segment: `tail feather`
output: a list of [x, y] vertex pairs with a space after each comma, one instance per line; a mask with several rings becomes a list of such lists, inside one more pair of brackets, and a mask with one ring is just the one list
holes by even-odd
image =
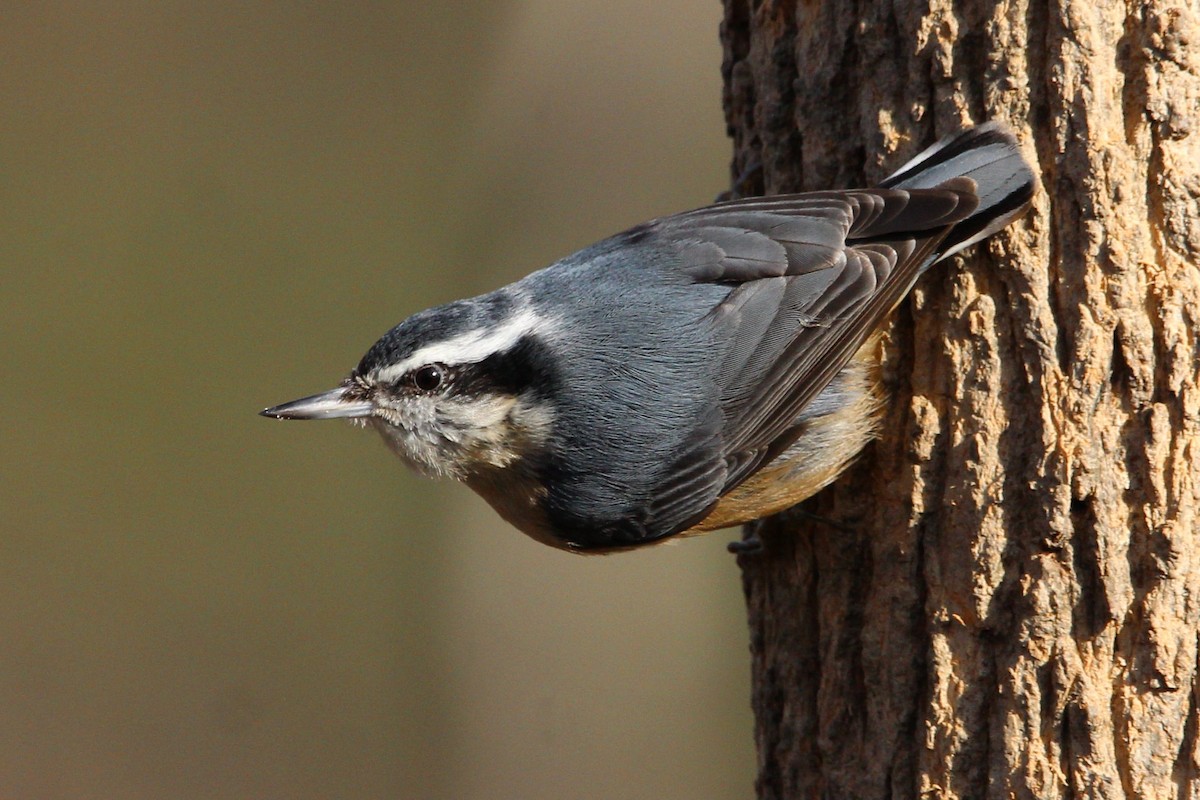
[[918, 189], [934, 188], [956, 178], [967, 177], [975, 183], [980, 205], [971, 216], [954, 226], [940, 247], [938, 260], [943, 259], [993, 234], [1024, 213], [1033, 197], [1036, 176], [1020, 152], [1016, 139], [1008, 128], [999, 123], [991, 122], [941, 140], [912, 159], [880, 184], [881, 188]]

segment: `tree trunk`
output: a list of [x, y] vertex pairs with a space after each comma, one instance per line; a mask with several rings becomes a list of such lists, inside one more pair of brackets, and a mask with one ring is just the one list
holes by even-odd
[[937, 137], [991, 118], [1009, 122], [1043, 177], [1032, 213], [1005, 232], [928, 275], [898, 312], [885, 340], [884, 382], [891, 393], [882, 436], [842, 480], [807, 504], [815, 518], [793, 512], [763, 524], [764, 555], [742, 557], [750, 626], [761, 798], [1200, 798], [1197, 644], [1200, 616], [1200, 386], [1200, 176], [1200, 15], [1195, 0], [1050, 1], [725, 0], [725, 112], [736, 149], [734, 173], [760, 162], [765, 193], [873, 184]]

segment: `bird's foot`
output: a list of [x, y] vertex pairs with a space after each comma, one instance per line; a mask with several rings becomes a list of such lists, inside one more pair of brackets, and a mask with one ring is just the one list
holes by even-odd
[[759, 530], [762, 523], [760, 519], [746, 524], [743, 528], [743, 536], [741, 540], [734, 541], [727, 543], [727, 551], [737, 556], [752, 556], [761, 554], [765, 549], [764, 544], [759, 535]]

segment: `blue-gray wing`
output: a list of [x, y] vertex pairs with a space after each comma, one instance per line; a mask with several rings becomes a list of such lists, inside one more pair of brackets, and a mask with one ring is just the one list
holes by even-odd
[[798, 434], [796, 419], [910, 289], [921, 271], [938, 256], [938, 245], [955, 224], [969, 217], [978, 205], [974, 181], [958, 177], [929, 190], [884, 189], [824, 192], [736, 201], [703, 208], [650, 223], [653, 235], [674, 245], [679, 254], [680, 267], [693, 281], [729, 284], [733, 291], [703, 319], [720, 351], [714, 355], [714, 374], [721, 403], [696, 428], [660, 485], [654, 486], [645, 531], [656, 538], [686, 529], [704, 517], [716, 501], [789, 446]]

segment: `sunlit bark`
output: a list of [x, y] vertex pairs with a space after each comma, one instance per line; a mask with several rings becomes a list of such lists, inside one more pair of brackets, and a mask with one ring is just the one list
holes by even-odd
[[764, 525], [765, 555], [742, 558], [751, 630], [761, 798], [1011, 797], [1192, 798], [1200, 796], [1196, 675], [1200, 601], [1200, 392], [1196, 369], [1200, 353], [1200, 22], [1196, 2], [1002, 2], [931, 0], [925, 3], [725, 0], [726, 112], [736, 149], [734, 173], [757, 161], [765, 192], [852, 186], [878, 180], [936, 137], [987, 119], [1004, 119], [1017, 133], [1044, 181], [1029, 217], [926, 277], [899, 312], [886, 340], [885, 381], [893, 396], [882, 435], [853, 471], [807, 506], [829, 522], [787, 514]]

